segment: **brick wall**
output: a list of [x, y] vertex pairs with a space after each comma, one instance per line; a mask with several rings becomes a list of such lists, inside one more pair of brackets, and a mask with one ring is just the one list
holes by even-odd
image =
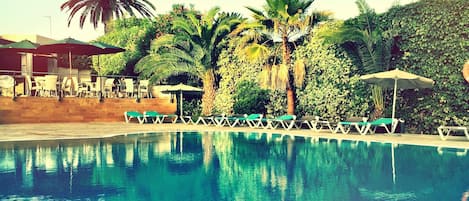
[[57, 98], [37, 97], [17, 97], [14, 102], [11, 97], [0, 97], [0, 124], [13, 123], [42, 123], [65, 122], [115, 122], [124, 121], [123, 115], [125, 111], [130, 111], [130, 110], [142, 112], [148, 110], [153, 110], [165, 114], [172, 114], [176, 112], [176, 103], [171, 103], [169, 99], [164, 98], [142, 99], [137, 103], [135, 99], [126, 98], [116, 99], [112, 98], [99, 102], [97, 98], [84, 98], [66, 97], [59, 102]]

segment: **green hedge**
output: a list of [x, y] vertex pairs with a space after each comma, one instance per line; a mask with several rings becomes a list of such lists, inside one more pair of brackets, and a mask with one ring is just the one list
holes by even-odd
[[430, 78], [436, 82], [432, 90], [409, 90], [401, 91], [398, 96], [397, 115], [406, 120], [406, 127], [408, 132], [427, 133], [435, 133], [437, 126], [444, 124], [460, 124], [469, 120], [469, 84], [465, 82], [461, 74], [461, 70], [465, 61], [469, 59], [469, 1], [465, 0], [420, 0], [422, 1], [401, 7], [393, 8], [381, 16], [382, 23], [397, 30], [400, 42], [399, 47], [398, 59], [395, 67], [407, 71]]
[[[370, 106], [372, 106], [370, 94], [367, 90], [366, 84], [358, 79], [357, 67], [353, 65], [351, 60], [345, 55], [343, 49], [332, 45], [324, 44], [322, 40], [313, 37], [303, 46], [298, 47], [294, 55], [295, 59], [305, 59], [307, 70], [305, 88], [297, 90], [297, 114], [319, 115], [325, 118], [339, 120], [351, 116], [369, 116], [368, 112], [371, 111]], [[327, 29], [335, 27], [339, 21], [334, 23], [324, 24], [320, 29]]]

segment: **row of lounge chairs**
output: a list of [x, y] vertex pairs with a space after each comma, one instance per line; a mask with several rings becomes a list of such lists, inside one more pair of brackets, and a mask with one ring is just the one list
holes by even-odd
[[366, 118], [354, 119], [348, 119], [348, 120], [335, 123], [330, 122], [317, 116], [306, 116], [298, 120], [295, 115], [284, 115], [274, 118], [264, 118], [262, 114], [236, 115], [228, 116], [221, 114], [222, 115], [204, 116], [194, 120], [191, 116], [186, 116], [181, 118], [184, 124], [197, 124], [221, 126], [228, 126], [233, 127], [246, 125], [252, 128], [257, 128], [272, 129], [281, 128], [288, 130], [295, 128], [299, 129], [305, 127], [317, 132], [322, 131], [329, 131], [333, 133], [340, 132], [346, 134], [352, 130], [356, 131], [362, 135], [366, 135], [368, 133], [374, 133], [378, 128], [382, 127], [386, 132], [391, 134], [395, 132], [398, 124], [401, 120], [389, 118], [382, 118], [368, 122]]
[[140, 124], [147, 123], [156, 123], [154, 124], [166, 122], [164, 121], [169, 119], [172, 123], [176, 123], [178, 116], [174, 114], [161, 114], [155, 111], [146, 111], [143, 113], [141, 113], [137, 111], [126, 111], [125, 113], [124, 111], [124, 116], [126, 123], [129, 123], [132, 119], [136, 119]]
[[[384, 131], [390, 134], [395, 133], [397, 126], [404, 120], [389, 118], [380, 118], [369, 122], [367, 118], [357, 117], [348, 118], [347, 120], [334, 123], [316, 116], [305, 116], [299, 119], [294, 115], [284, 115], [274, 118], [266, 118], [261, 114], [254, 114], [234, 115], [228, 116], [223, 114], [207, 116], [201, 116], [194, 120], [191, 116], [183, 116], [179, 117], [174, 114], [161, 114], [155, 111], [146, 111], [142, 113], [135, 111], [128, 111], [124, 113], [125, 120], [128, 124], [132, 119], [136, 119], [140, 123], [154, 123], [156, 124], [166, 122], [176, 123], [179, 118], [183, 124], [202, 124], [207, 126], [211, 125], [218, 126], [228, 126], [232, 127], [241, 126], [248, 126], [251, 128], [257, 128], [272, 129], [281, 128], [288, 130], [293, 128], [300, 129], [306, 127], [316, 132], [325, 131], [329, 131], [333, 133], [340, 133], [347, 134], [352, 131], [355, 131], [362, 135], [370, 133], [375, 133], [378, 128], [383, 128]], [[441, 126], [437, 129], [441, 139], [446, 140], [452, 133], [462, 132], [469, 141], [469, 128], [464, 126]]]

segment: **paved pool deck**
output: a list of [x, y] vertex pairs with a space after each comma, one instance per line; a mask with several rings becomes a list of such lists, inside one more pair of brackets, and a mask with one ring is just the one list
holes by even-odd
[[245, 132], [274, 133], [295, 136], [305, 136], [314, 139], [322, 138], [326, 139], [347, 140], [355, 140], [371, 142], [378, 142], [404, 144], [419, 145], [439, 147], [448, 147], [469, 149], [469, 141], [463, 136], [451, 136], [445, 141], [441, 140], [438, 135], [416, 134], [387, 135], [383, 134], [361, 135], [357, 133], [345, 134], [334, 134], [330, 132], [317, 132], [307, 129], [293, 129], [288, 131], [281, 129], [255, 129], [247, 127], [222, 127], [199, 125], [186, 125], [181, 123], [147, 124], [112, 122], [114, 123], [48, 123], [26, 124], [0, 124], [0, 142], [11, 141], [24, 141], [45, 140], [68, 139], [105, 138], [132, 133], [157, 132], [182, 131], [203, 131]]

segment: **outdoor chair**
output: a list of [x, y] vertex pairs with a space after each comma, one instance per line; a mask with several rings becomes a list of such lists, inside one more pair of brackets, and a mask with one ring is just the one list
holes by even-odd
[[134, 84], [133, 79], [129, 78], [125, 78], [127, 79], [124, 79], [125, 87], [125, 93], [127, 97], [134, 97], [135, 92], [135, 88]]
[[341, 121], [337, 123], [337, 127], [336, 128], [333, 132], [334, 133], [340, 132], [344, 134], [348, 134], [352, 129], [354, 129], [361, 134], [362, 133], [363, 133], [367, 125], [367, 122], [368, 118], [366, 117], [350, 117], [345, 120], [346, 121]]
[[399, 122], [403, 122], [405, 121], [394, 118], [380, 118], [370, 122], [365, 122], [366, 126], [362, 132], [359, 134], [365, 135], [369, 132], [371, 133], [375, 133], [376, 129], [379, 127], [383, 127], [388, 134], [393, 134], [395, 131]]
[[299, 119], [296, 119], [294, 122], [294, 127], [298, 129], [301, 129], [305, 124], [309, 129], [313, 130], [313, 126], [312, 122], [315, 120], [315, 116], [307, 115], [304, 116]]
[[148, 98], [152, 98], [152, 97], [149, 84], [149, 80], [140, 80], [139, 83], [138, 88], [138, 92], [142, 98], [146, 96]]
[[265, 119], [261, 122], [265, 122], [267, 124], [263, 126], [266, 129], [276, 129], [280, 124], [285, 130], [289, 130], [295, 125], [296, 115], [284, 115], [271, 119]]
[[104, 92], [104, 96], [107, 98], [113, 97], [114, 96], [113, 91], [114, 83], [114, 79], [112, 78], [106, 78], [104, 82], [104, 86], [103, 88]]
[[164, 123], [165, 119], [170, 119], [172, 123], [176, 123], [178, 116], [174, 114], [161, 114], [155, 111], [145, 111], [144, 114], [144, 118], [145, 122], [149, 122], [147, 121], [152, 120], [153, 123]]
[[224, 114], [217, 114], [213, 115], [205, 116], [200, 116], [195, 123], [196, 124], [202, 123], [207, 126], [212, 124], [216, 126], [217, 126], [224, 116]]
[[451, 134], [452, 133], [463, 132], [466, 137], [469, 141], [469, 127], [467, 126], [440, 126], [437, 128], [440, 138], [440, 139], [444, 141], [448, 139], [448, 138]]
[[45, 94], [46, 95], [50, 97], [51, 96], [56, 96], [58, 95], [57, 88], [57, 80], [58, 76], [56, 75], [47, 75], [46, 74], [45, 79], [43, 90]]
[[34, 85], [36, 85], [31, 88], [35, 91], [34, 96], [42, 96], [43, 94], [44, 87], [45, 83], [45, 77], [43, 76], [37, 76], [33, 77], [34, 80]]
[[125, 122], [128, 123], [132, 120], [130, 119], [137, 119], [138, 123], [143, 124], [145, 120], [145, 116], [141, 113], [136, 111], [126, 111], [125, 113], [124, 111]]
[[64, 77], [62, 83], [61, 88], [64, 95], [74, 95], [74, 91], [75, 93], [77, 91], [79, 87], [78, 85], [78, 81], [76, 76], [72, 76], [71, 78], [69, 77]]
[[245, 119], [247, 125], [251, 128], [259, 128], [262, 124], [261, 120], [262, 120], [263, 115], [262, 114], [258, 114], [254, 113], [256, 114], [249, 114]]

